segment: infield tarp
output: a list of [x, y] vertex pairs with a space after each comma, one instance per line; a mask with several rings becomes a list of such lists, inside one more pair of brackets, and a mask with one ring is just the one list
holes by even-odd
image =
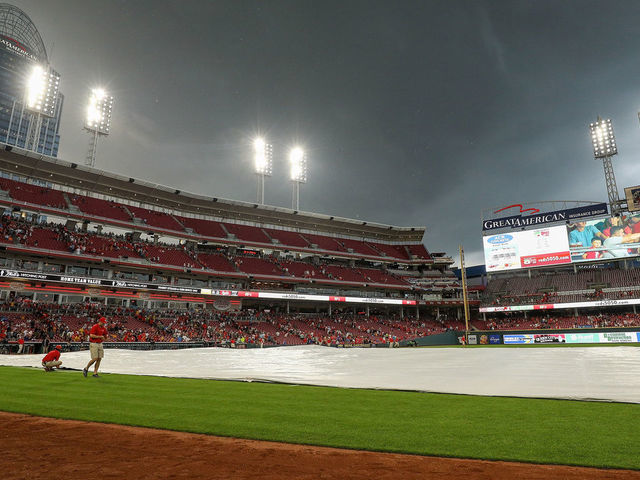
[[[314, 346], [238, 350], [219, 348], [145, 351], [106, 349], [100, 370], [105, 373], [134, 374], [193, 378], [275, 382], [338, 387], [406, 390], [460, 394], [593, 400], [640, 403], [640, 348], [623, 346], [609, 347], [497, 348], [464, 348], [342, 349]], [[0, 355], [0, 365], [41, 367], [42, 355]], [[89, 360], [89, 351], [62, 353], [63, 367], [82, 369]]]

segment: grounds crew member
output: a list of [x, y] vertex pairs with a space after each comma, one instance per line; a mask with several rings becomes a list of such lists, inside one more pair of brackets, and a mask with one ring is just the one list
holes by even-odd
[[60, 358], [60, 352], [62, 349], [61, 345], [56, 345], [55, 349], [53, 349], [43, 357], [42, 362], [45, 371], [53, 371], [54, 368], [58, 368], [63, 362], [59, 360]]
[[90, 345], [91, 360], [83, 370], [84, 377], [87, 377], [89, 367], [95, 363], [93, 377], [99, 377], [98, 372], [101, 360], [104, 356], [104, 349], [102, 344], [107, 335], [107, 330], [105, 327], [106, 321], [105, 317], [101, 317], [96, 324], [93, 325], [90, 331], [89, 337]]

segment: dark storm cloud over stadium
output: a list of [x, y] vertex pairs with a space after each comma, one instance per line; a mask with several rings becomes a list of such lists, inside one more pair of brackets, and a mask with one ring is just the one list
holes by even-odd
[[407, 2], [255, 1], [17, 1], [13, 2], [31, 17], [52, 54], [51, 63], [62, 74], [61, 87], [65, 97], [59, 157], [82, 164], [89, 142], [81, 127], [88, 88], [102, 84], [116, 96], [111, 136], [99, 144], [96, 167], [201, 194], [255, 202], [256, 178], [252, 172], [250, 141], [260, 131], [275, 145], [274, 176], [266, 181], [266, 203], [290, 208], [291, 196], [284, 156], [289, 146], [299, 141], [309, 152], [309, 183], [301, 187], [300, 209], [401, 226], [427, 226], [425, 243], [431, 251], [444, 251], [457, 258], [457, 245], [462, 242], [472, 263], [482, 263], [480, 209], [541, 200], [607, 200], [601, 162], [593, 161], [587, 126], [599, 114], [613, 119], [620, 152], [614, 163], [619, 188], [640, 183], [636, 158], [640, 141], [637, 112], [640, 106], [639, 3], [630, 1], [500, 2], [493, 1]]

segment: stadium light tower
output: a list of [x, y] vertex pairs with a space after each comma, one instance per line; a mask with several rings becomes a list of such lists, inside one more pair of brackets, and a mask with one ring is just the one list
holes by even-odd
[[91, 89], [84, 128], [91, 134], [88, 153], [84, 163], [89, 166], [95, 167], [97, 144], [99, 136], [106, 136], [109, 134], [112, 110], [114, 98], [108, 94], [102, 88]]
[[305, 151], [300, 147], [297, 146], [292, 148], [289, 154], [290, 170], [290, 178], [293, 184], [292, 199], [292, 209], [297, 211], [299, 208], [299, 193], [300, 183], [307, 183], [307, 157]]
[[31, 71], [26, 85], [24, 106], [30, 113], [29, 125], [27, 131], [25, 142], [25, 149], [37, 151], [39, 144], [43, 117], [55, 117], [56, 103], [58, 95], [60, 77], [54, 70], [47, 66], [35, 65]]
[[267, 144], [263, 138], [258, 137], [253, 141], [254, 164], [255, 172], [258, 178], [257, 202], [264, 205], [264, 199], [265, 195], [264, 188], [265, 176], [272, 176], [273, 153], [272, 146], [273, 145]]
[[612, 157], [618, 153], [617, 147], [613, 130], [611, 120], [598, 117], [596, 122], [590, 124], [590, 132], [594, 155], [594, 158], [603, 160], [604, 171], [610, 207], [613, 215], [621, 213], [621, 204], [612, 164]]

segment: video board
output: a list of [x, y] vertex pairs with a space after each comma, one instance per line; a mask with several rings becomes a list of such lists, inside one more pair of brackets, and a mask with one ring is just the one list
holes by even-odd
[[492, 235], [483, 237], [485, 263], [487, 272], [546, 266], [571, 263], [571, 257], [566, 229], [563, 225], [544, 228]]
[[627, 215], [619, 217], [604, 217], [586, 220], [580, 220], [562, 225], [483, 236], [486, 271], [491, 272], [576, 263], [621, 259], [640, 256], [640, 215]]

